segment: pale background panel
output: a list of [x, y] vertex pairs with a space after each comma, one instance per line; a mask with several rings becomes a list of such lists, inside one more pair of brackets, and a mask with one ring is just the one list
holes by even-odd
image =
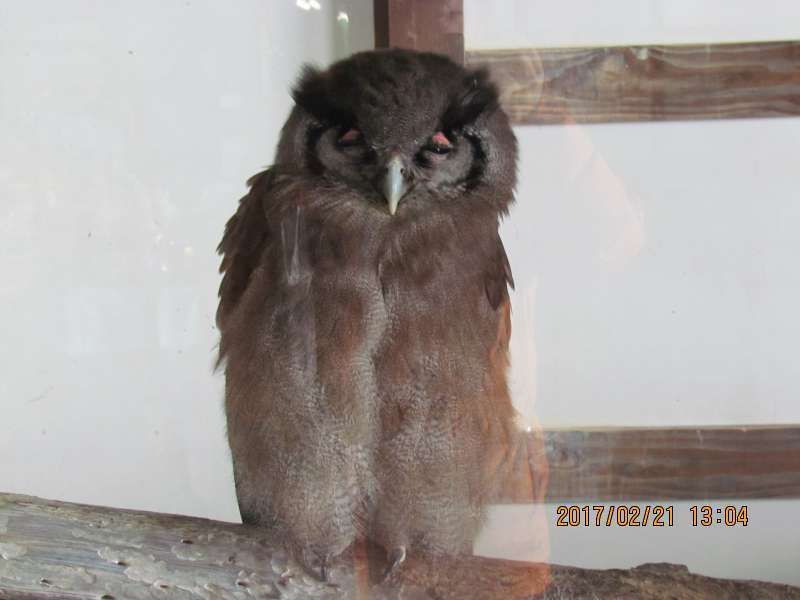
[[520, 48], [542, 46], [600, 46], [759, 41], [797, 39], [800, 34], [800, 4], [794, 0], [611, 0], [601, 2], [587, 0], [464, 0], [464, 31], [467, 49]]
[[0, 490], [68, 500], [238, 520], [222, 408], [223, 376], [211, 374], [219, 335], [214, 326], [219, 261], [214, 249], [249, 177], [271, 161], [279, 130], [290, 108], [289, 88], [304, 61], [327, 64], [336, 58], [373, 46], [372, 1], [327, 1], [301, 8], [292, 1], [48, 1], [0, 2], [0, 249], [2, 329], [0, 396]]
[[800, 423], [800, 370], [796, 353], [800, 336], [800, 269], [796, 268], [800, 249], [800, 189], [797, 185], [797, 157], [800, 153], [800, 118], [579, 126], [516, 127], [522, 154], [518, 203], [502, 229], [518, 288], [513, 298], [512, 382], [515, 401], [528, 423], [538, 421], [545, 427], [617, 426], [683, 426]]

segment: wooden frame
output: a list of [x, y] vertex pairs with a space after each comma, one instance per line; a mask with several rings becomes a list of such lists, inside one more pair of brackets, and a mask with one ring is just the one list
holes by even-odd
[[490, 68], [502, 91], [504, 107], [515, 124], [545, 124], [781, 117], [800, 115], [800, 41], [691, 45], [494, 50], [466, 51], [467, 66]]
[[777, 117], [800, 116], [800, 41], [786, 41], [712, 44], [485, 50], [465, 50], [462, 0], [374, 0], [376, 48], [403, 47], [442, 53], [470, 67], [488, 67], [500, 86], [505, 108], [514, 124], [549, 124]]
[[[403, 47], [443, 53], [470, 67], [488, 67], [500, 86], [504, 106], [514, 124], [552, 124], [800, 116], [800, 41], [727, 44], [495, 50], [464, 50], [463, 0], [374, 0], [376, 47]], [[735, 427], [547, 431], [531, 434], [515, 455], [515, 465], [497, 501], [504, 502], [636, 501], [719, 498], [800, 498], [800, 426], [777, 427]]]

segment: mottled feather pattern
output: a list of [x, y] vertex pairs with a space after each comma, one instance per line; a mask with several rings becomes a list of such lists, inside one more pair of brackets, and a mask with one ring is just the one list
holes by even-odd
[[[283, 129], [274, 167], [250, 179], [251, 188], [228, 223], [219, 249], [223, 256], [218, 322], [221, 333], [220, 356], [226, 371], [226, 416], [242, 519], [274, 528], [301, 560], [335, 557], [360, 536], [392, 548], [448, 553], [468, 552], [480, 528], [497, 469], [516, 431], [507, 385], [510, 266], [497, 232], [499, 220], [512, 202], [516, 167], [516, 142], [485, 73], [469, 73], [442, 56], [395, 50], [358, 54], [324, 71], [307, 69], [293, 94], [297, 104]], [[390, 156], [402, 156], [411, 187], [392, 216], [377, 186]], [[449, 118], [446, 134], [453, 142], [453, 152], [435, 161], [414, 160]], [[356, 126], [367, 141], [363, 148], [337, 147], [337, 135]]]

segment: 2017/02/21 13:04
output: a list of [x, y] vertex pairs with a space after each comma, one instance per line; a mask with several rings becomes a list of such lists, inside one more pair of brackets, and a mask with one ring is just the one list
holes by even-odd
[[[620, 526], [647, 527], [673, 527], [675, 510], [673, 505], [649, 505], [558, 505], [557, 511], [556, 527]], [[748, 526], [748, 505], [739, 506], [729, 505], [718, 507], [710, 505], [691, 505], [689, 509], [692, 527], [707, 527], [718, 525], [730, 527], [737, 526]]]

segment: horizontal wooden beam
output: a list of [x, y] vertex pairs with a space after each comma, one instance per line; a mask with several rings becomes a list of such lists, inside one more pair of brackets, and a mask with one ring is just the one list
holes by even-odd
[[513, 122], [519, 124], [551, 124], [800, 116], [800, 41], [691, 45], [670, 45], [494, 50], [466, 50], [465, 63], [473, 67], [489, 66], [502, 89], [503, 103]]
[[[575, 431], [547, 431], [528, 434], [525, 450], [519, 449], [498, 502], [526, 503], [531, 501], [564, 503], [569, 502], [611, 501], [620, 502], [674, 500], [800, 498], [800, 426], [727, 427], [652, 429], [640, 428]], [[527, 451], [527, 466], [521, 457]]]
[[650, 564], [631, 569], [590, 570], [572, 567], [471, 557], [422, 556], [413, 551], [388, 581], [381, 582], [385, 561], [362, 544], [333, 562], [330, 568], [330, 585], [311, 579], [264, 529], [181, 516], [88, 506], [0, 493], [0, 598], [45, 600], [90, 598], [108, 600], [147, 598], [324, 598], [330, 600], [355, 598], [439, 600], [452, 599], [508, 600], [528, 598], [641, 598], [684, 597], [785, 599], [800, 597], [800, 589], [786, 585], [719, 579], [691, 574], [683, 565]]

